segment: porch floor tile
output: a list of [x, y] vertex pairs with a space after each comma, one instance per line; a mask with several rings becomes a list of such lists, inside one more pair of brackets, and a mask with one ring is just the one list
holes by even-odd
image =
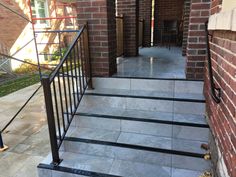
[[139, 52], [139, 56], [135, 57], [118, 57], [117, 60], [117, 73], [113, 76], [132, 77], [140, 77], [161, 78], [185, 78], [185, 67], [186, 61], [185, 57], [182, 56], [182, 53], [181, 48], [177, 47], [171, 47], [170, 51], [168, 48], [164, 47], [153, 47], [149, 48], [140, 48]]

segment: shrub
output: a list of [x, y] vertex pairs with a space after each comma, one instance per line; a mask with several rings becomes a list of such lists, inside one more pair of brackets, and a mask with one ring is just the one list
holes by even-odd
[[[18, 74], [32, 73], [36, 73], [34, 72], [38, 71], [38, 67], [36, 66], [31, 65], [26, 63], [22, 63], [19, 68], [15, 69], [15, 70], [14, 72]], [[25, 59], [24, 61], [29, 62], [35, 64], [37, 63], [31, 62], [33, 61], [29, 59]]]

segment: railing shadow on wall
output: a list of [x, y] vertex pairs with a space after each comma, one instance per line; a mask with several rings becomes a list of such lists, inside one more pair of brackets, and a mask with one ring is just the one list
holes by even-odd
[[208, 22], [209, 21], [205, 22], [205, 29], [206, 37], [207, 53], [208, 69], [209, 78], [210, 82], [211, 95], [214, 101], [218, 104], [221, 102], [221, 89], [216, 87], [214, 81], [212, 65], [211, 56], [210, 46], [209, 41], [209, 37], [210, 35], [208, 29]]
[[116, 28], [117, 44], [117, 57], [122, 56], [124, 53], [124, 19], [123, 15], [119, 15], [121, 16], [116, 16]]
[[138, 45], [139, 47], [143, 46], [144, 36], [144, 21], [145, 20], [141, 19], [139, 21], [139, 38], [138, 36], [139, 41]]
[[86, 23], [80, 30], [63, 58], [52, 74], [50, 76], [42, 78], [42, 83], [44, 92], [46, 108], [47, 117], [49, 130], [50, 141], [53, 161], [52, 164], [57, 165], [61, 162], [59, 154], [60, 145], [61, 146], [72, 121], [82, 98], [87, 88], [92, 88], [91, 64], [90, 59], [89, 52], [88, 27]]

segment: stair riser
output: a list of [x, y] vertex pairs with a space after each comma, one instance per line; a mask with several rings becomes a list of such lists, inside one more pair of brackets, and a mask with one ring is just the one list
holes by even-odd
[[185, 93], [202, 94], [203, 92], [203, 82], [197, 81], [190, 81], [170, 80], [158, 80], [138, 79], [131, 79], [111, 78], [93, 78], [93, 82], [94, 88], [99, 89], [105, 88], [110, 89], [123, 89], [134, 90], [155, 91], [166, 92]]
[[[153, 135], [158, 136], [169, 137], [185, 139], [201, 141], [208, 141], [209, 129], [205, 128], [184, 126], [174, 125], [155, 123], [150, 123], [138, 121], [121, 120], [105, 118], [90, 117], [84, 116], [76, 116], [75, 119], [75, 123], [77, 127], [87, 128], [98, 129], [102, 129], [114, 131], [118, 131], [135, 133]], [[172, 135], [173, 132], [173, 137]]]
[[199, 115], [204, 115], [205, 111], [205, 103], [192, 102], [176, 101], [167, 100], [149, 99], [135, 98], [121, 97], [103, 96], [99, 96], [85, 95], [81, 103], [81, 106], [86, 106], [90, 107], [94, 106], [107, 107], [136, 110], [153, 111], [168, 112], [179, 113], [192, 114]]
[[39, 169], [38, 167], [38, 176], [41, 177], [87, 177], [89, 176], [78, 175], [65, 172], [56, 171], [48, 169]]
[[119, 160], [124, 160], [128, 161], [144, 163], [165, 166], [188, 169], [197, 170], [206, 170], [206, 166], [209, 166], [207, 161], [203, 160], [205, 159], [184, 156], [178, 155], [173, 155], [164, 153], [156, 152], [145, 151], [141, 150], [131, 149], [119, 147], [110, 146], [94, 144], [84, 143], [78, 142], [66, 141], [64, 142], [65, 150], [68, 152], [78, 153], [83, 154], [99, 156], [104, 157], [111, 158]]

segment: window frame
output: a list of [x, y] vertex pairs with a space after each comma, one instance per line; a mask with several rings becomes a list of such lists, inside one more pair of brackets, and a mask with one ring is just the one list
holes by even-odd
[[[37, 2], [38, 3], [40, 1], [42, 1], [43, 2], [45, 7], [44, 7], [45, 18], [48, 18], [50, 16], [49, 13], [49, 9], [48, 0], [32, 0], [30, 1], [35, 3], [34, 4], [34, 6], [32, 6], [32, 2], [31, 4], [32, 14], [32, 18], [34, 15], [34, 18], [41, 18], [39, 15], [38, 10], [39, 10]], [[45, 20], [45, 23], [41, 23], [39, 22], [43, 20], [33, 20], [36, 22], [34, 23], [36, 28], [50, 28], [51, 26], [50, 20]], [[34, 11], [35, 13], [32, 12]], [[43, 18], [44, 18], [43, 16], [42, 19]]]

